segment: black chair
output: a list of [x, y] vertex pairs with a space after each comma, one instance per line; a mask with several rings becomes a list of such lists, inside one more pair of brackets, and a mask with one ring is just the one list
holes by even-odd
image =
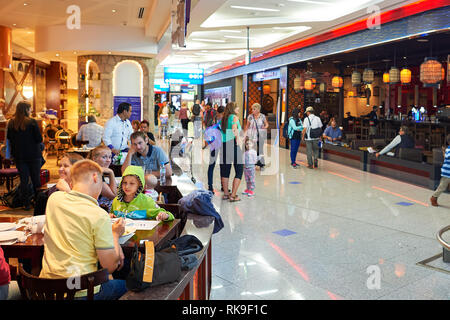
[[351, 148], [355, 150], [357, 150], [361, 147], [369, 147], [373, 146], [373, 141], [371, 140], [353, 140], [351, 144]]
[[81, 276], [79, 281], [80, 287], [75, 289], [68, 288], [68, 283], [70, 283], [70, 279], [66, 278], [60, 279], [53, 279], [39, 278], [28, 273], [23, 269], [23, 265], [19, 263], [19, 274], [17, 275], [19, 287], [23, 300], [74, 300], [74, 297], [77, 291], [82, 290], [87, 290], [87, 300], [93, 300], [94, 296], [94, 290], [95, 286], [102, 284], [108, 281], [109, 274], [107, 269], [103, 269]]
[[420, 149], [410, 148], [399, 148], [398, 153], [400, 159], [417, 162], [422, 162], [423, 160], [423, 155], [421, 150]]

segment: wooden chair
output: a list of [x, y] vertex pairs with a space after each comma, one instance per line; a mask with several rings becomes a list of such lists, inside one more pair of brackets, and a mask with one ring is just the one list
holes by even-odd
[[57, 165], [59, 165], [59, 161], [62, 157], [65, 152], [71, 147], [71, 133], [72, 132], [67, 129], [62, 129], [57, 132], [55, 136], [57, 143], [56, 142], [57, 160]]
[[55, 136], [58, 131], [58, 128], [52, 125], [50, 125], [45, 128], [44, 132], [44, 136], [45, 152], [48, 154], [52, 153], [50, 152], [56, 153], [56, 145], [57, 141]]
[[67, 284], [71, 283], [71, 279], [66, 278], [62, 279], [53, 279], [39, 278], [28, 273], [23, 269], [23, 265], [19, 264], [18, 282], [21, 295], [24, 300], [74, 300], [75, 293], [80, 290], [87, 290], [87, 300], [93, 300], [94, 296], [94, 287], [108, 281], [108, 269], [103, 269], [81, 276], [79, 281], [80, 285], [78, 289], [70, 289]]

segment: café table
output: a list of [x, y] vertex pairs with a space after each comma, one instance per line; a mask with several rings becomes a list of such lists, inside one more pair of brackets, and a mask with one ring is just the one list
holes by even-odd
[[87, 157], [89, 153], [93, 148], [73, 148], [66, 150], [69, 152], [77, 153], [78, 154], [85, 158]]
[[[144, 251], [145, 249], [143, 241], [153, 241], [156, 249], [160, 248], [166, 241], [171, 239], [179, 234], [180, 230], [179, 229], [180, 219], [176, 219], [169, 222], [163, 222], [159, 224], [151, 230], [140, 230], [136, 231], [134, 236], [125, 243], [121, 245], [125, 256], [130, 258], [135, 244], [138, 244], [139, 250]], [[1, 245], [7, 262], [9, 258], [31, 259], [32, 274], [37, 276], [40, 272], [42, 259], [44, 251], [44, 234], [40, 233], [30, 235], [24, 243], [17, 242], [11, 245]], [[0, 222], [9, 222], [14, 223], [20, 220], [23, 217], [0, 217]], [[23, 232], [24, 227], [16, 229]]]

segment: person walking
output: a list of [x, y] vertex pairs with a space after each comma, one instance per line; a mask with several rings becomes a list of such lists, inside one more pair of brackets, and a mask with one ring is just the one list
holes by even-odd
[[196, 102], [193, 106], [192, 109], [194, 128], [194, 138], [196, 139], [200, 138], [202, 130], [202, 123], [203, 113], [202, 108], [199, 103], [200, 103], [200, 100], [196, 100]]
[[[25, 101], [17, 103], [15, 115], [9, 122], [7, 129], [7, 139], [9, 140], [11, 148], [11, 154], [14, 160], [20, 176], [20, 192], [22, 197], [25, 210], [29, 210], [31, 203], [31, 197], [35, 197], [41, 185], [40, 178], [40, 169], [43, 163], [42, 153], [43, 147], [43, 139], [36, 121], [30, 117], [31, 104]], [[32, 185], [32, 195], [30, 192], [29, 184], [30, 178]]]
[[256, 148], [258, 158], [257, 162], [257, 166], [262, 168], [265, 166], [264, 159], [264, 143], [266, 139], [267, 135], [267, 130], [269, 126], [267, 119], [264, 114], [261, 113], [261, 105], [258, 103], [254, 103], [251, 108], [252, 113], [248, 116], [246, 125], [244, 130], [246, 134], [252, 141]]
[[[224, 195], [222, 199], [225, 200], [230, 200], [230, 202], [240, 201], [241, 200], [237, 194], [238, 189], [243, 175], [243, 155], [241, 147], [241, 140], [240, 135], [242, 128], [238, 116], [237, 116], [239, 109], [235, 102], [229, 102], [226, 107], [221, 124], [222, 138], [222, 148], [220, 170], [221, 179]], [[232, 185], [232, 192], [230, 196], [228, 186], [231, 167], [234, 164], [235, 176]]]
[[220, 106], [217, 110], [216, 121], [218, 122], [205, 130], [204, 138], [205, 140], [203, 150], [209, 145], [210, 151], [210, 159], [208, 169], [208, 190], [214, 193], [213, 182], [213, 174], [220, 148], [222, 144], [222, 138], [220, 130], [221, 120], [223, 116], [224, 111], [224, 107]]
[[296, 162], [297, 153], [301, 142], [303, 126], [300, 117], [300, 108], [294, 108], [292, 112], [292, 116], [289, 119], [288, 135], [291, 143], [291, 149], [290, 153], [291, 161], [291, 166], [295, 169], [299, 168], [299, 166]]
[[322, 127], [323, 125], [319, 117], [315, 116], [313, 107], [307, 107], [306, 112], [306, 116], [303, 122], [302, 140], [303, 138], [306, 142], [307, 156], [308, 164], [308, 168], [312, 169], [318, 167], [319, 147], [319, 140], [322, 135]]
[[441, 169], [441, 176], [440, 183], [438, 187], [435, 191], [430, 199], [432, 206], [438, 206], [438, 201], [437, 203], [438, 198], [442, 193], [443, 192], [447, 190], [450, 183], [450, 133], [446, 138], [447, 146], [446, 148], [442, 150], [444, 155], [444, 162]]
[[184, 101], [181, 103], [181, 107], [178, 116], [181, 123], [182, 128], [184, 136], [187, 137], [188, 135], [188, 122], [189, 124], [188, 111], [187, 103], [188, 102]]

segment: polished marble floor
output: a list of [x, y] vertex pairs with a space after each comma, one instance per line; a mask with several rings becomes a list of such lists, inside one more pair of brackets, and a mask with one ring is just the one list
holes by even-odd
[[[443, 194], [439, 199], [440, 207], [432, 207], [429, 202], [432, 191], [424, 188], [364, 172], [328, 161], [320, 160], [318, 169], [312, 170], [305, 167], [306, 155], [298, 153], [297, 160], [301, 168], [293, 169], [289, 164], [289, 150], [279, 149], [279, 168], [272, 173], [270, 167], [262, 172], [257, 171], [255, 196], [251, 198], [241, 194], [242, 201], [233, 203], [221, 200], [221, 192], [216, 192], [214, 203], [221, 215], [225, 225], [221, 231], [213, 236], [213, 278], [211, 299], [369, 299], [450, 299], [450, 267], [439, 258], [433, 262], [446, 272], [416, 264], [443, 251], [436, 239], [437, 231], [450, 223], [450, 194]], [[206, 165], [194, 165], [194, 177], [206, 185]], [[219, 166], [215, 168], [214, 187], [220, 191]], [[240, 194], [245, 188], [244, 180], [239, 189]]]

